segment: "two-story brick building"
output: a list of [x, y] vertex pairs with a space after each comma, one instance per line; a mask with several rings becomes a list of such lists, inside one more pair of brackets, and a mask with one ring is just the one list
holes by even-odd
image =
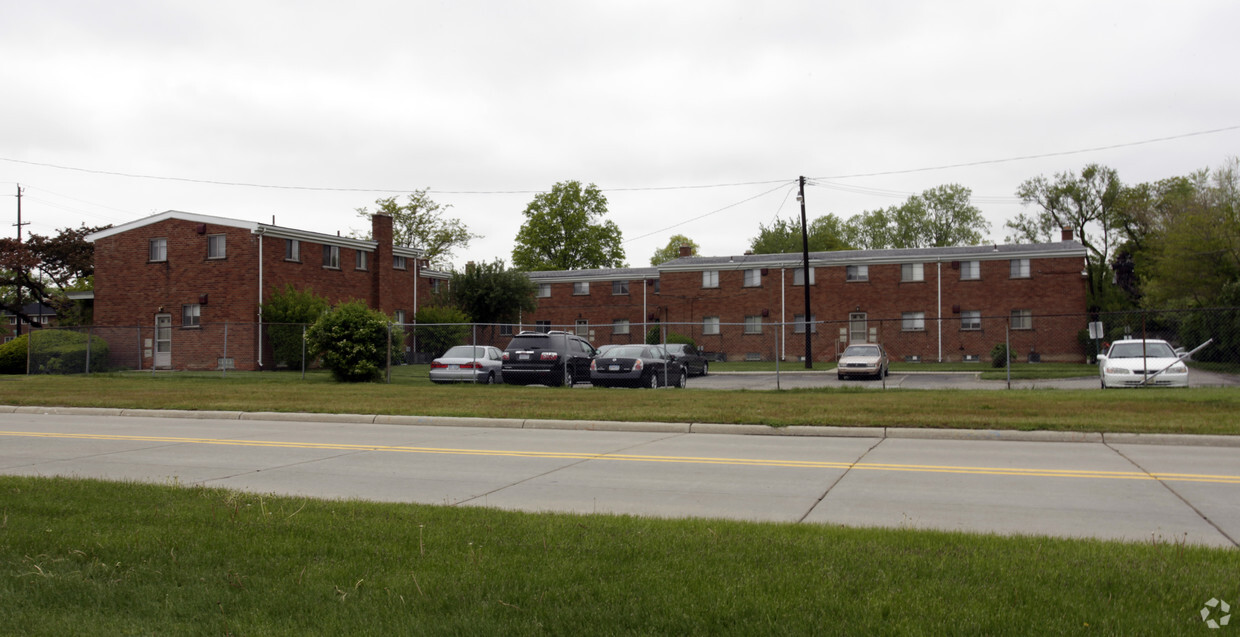
[[[850, 342], [881, 342], [900, 360], [982, 360], [996, 343], [1011, 339], [1012, 350], [1046, 360], [1079, 361], [1085, 356], [1075, 336], [1086, 324], [1085, 248], [1066, 231], [1060, 243], [886, 250], [857, 250], [810, 253], [809, 266], [811, 347], [814, 360], [830, 361]], [[597, 344], [641, 341], [651, 324], [660, 324], [694, 339], [700, 348], [733, 358], [795, 360], [804, 356], [805, 306], [802, 254], [777, 254], [701, 257], [682, 252], [682, 257], [653, 268], [541, 272], [528, 275], [538, 284], [539, 310], [523, 319], [523, 327], [574, 329]]]
[[280, 226], [176, 211], [169, 211], [88, 235], [95, 248], [94, 330], [108, 340], [114, 364], [141, 369], [217, 369], [224, 367], [253, 370], [271, 366], [269, 342], [264, 344], [260, 304], [290, 284], [299, 289], [309, 288], [333, 302], [358, 299], [402, 322], [411, 321], [419, 305], [430, 299], [432, 287], [448, 275], [429, 270], [421, 250], [392, 245], [392, 217], [381, 215], [372, 216], [372, 241], [305, 231]]

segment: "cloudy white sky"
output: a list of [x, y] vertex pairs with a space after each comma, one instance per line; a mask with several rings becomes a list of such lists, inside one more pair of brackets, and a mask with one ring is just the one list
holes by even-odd
[[599, 185], [609, 199], [609, 217], [623, 229], [628, 264], [641, 267], [675, 232], [689, 235], [710, 255], [740, 254], [763, 222], [800, 213], [792, 189], [798, 175], [809, 176], [808, 215], [849, 215], [898, 203], [914, 193], [949, 182], [969, 187], [992, 225], [992, 241], [1004, 240], [1003, 222], [1022, 209], [1013, 192], [1023, 180], [1100, 163], [1116, 168], [1125, 184], [1154, 180], [1215, 166], [1240, 153], [1240, 84], [1233, 75], [1240, 56], [1240, 4], [1231, 0], [1125, 1], [765, 2], [742, 1], [514, 2], [473, 0], [388, 2], [126, 0], [118, 2], [0, 0], [0, 217], [8, 237], [16, 231], [16, 184], [22, 184], [24, 231], [48, 234], [67, 226], [121, 223], [169, 209], [266, 222], [329, 233], [365, 228], [353, 211], [382, 197], [423, 188], [482, 237], [455, 260], [510, 260], [511, 246], [533, 194], [569, 178]]

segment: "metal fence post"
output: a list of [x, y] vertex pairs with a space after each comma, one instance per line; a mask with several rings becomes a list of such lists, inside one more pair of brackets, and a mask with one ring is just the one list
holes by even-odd
[[1005, 330], [1005, 362], [1007, 382], [1007, 389], [1011, 389], [1011, 362], [1012, 358], [1010, 340], [1011, 320], [1010, 315]]
[[92, 328], [88, 326], [87, 334], [85, 372], [88, 376], [90, 372], [91, 350]]
[[228, 322], [225, 320], [224, 325], [223, 354], [223, 357], [221, 358], [220, 365], [222, 373], [222, 377], [226, 377], [227, 372], [228, 346]]
[[307, 327], [303, 323], [301, 346], [301, 379], [305, 380], [306, 362], [306, 349], [307, 345], [306, 340]]
[[391, 355], [392, 337], [392, 331], [393, 323], [388, 323], [387, 328], [386, 365], [386, 370], [385, 374], [386, 378], [386, 383], [391, 384], [391, 369], [392, 359]]

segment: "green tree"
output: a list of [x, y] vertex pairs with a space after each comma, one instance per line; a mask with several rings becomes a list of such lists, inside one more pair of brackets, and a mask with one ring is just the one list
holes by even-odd
[[[372, 213], [367, 207], [357, 208], [356, 213], [368, 221], [375, 212], [393, 217], [393, 241], [395, 245], [420, 248], [435, 267], [447, 268], [457, 249], [467, 247], [472, 240], [482, 236], [471, 232], [461, 220], [448, 217], [444, 214], [452, 205], [441, 205], [428, 196], [428, 189], [422, 189], [409, 194], [405, 203], [399, 203], [396, 197], [376, 199], [376, 210]], [[364, 232], [355, 231], [354, 235], [373, 240], [369, 229]]]
[[24, 243], [12, 238], [0, 238], [0, 286], [17, 293], [0, 295], [0, 308], [25, 320], [30, 319], [22, 310], [25, 304], [33, 302], [43, 303], [54, 308], [64, 325], [89, 317], [67, 297], [65, 292], [90, 288], [94, 271], [93, 261], [94, 245], [84, 239], [89, 234], [111, 226], [88, 227], [83, 225], [77, 228], [63, 228], [53, 237], [31, 234]]
[[274, 361], [277, 365], [283, 365], [293, 368], [301, 368], [303, 353], [303, 331], [331, 307], [326, 298], [316, 295], [309, 286], [300, 291], [291, 284], [287, 284], [283, 290], [272, 294], [269, 299], [261, 305], [261, 313], [272, 348]]
[[[389, 338], [389, 318], [380, 312], [370, 309], [360, 301], [351, 301], [337, 305], [321, 315], [306, 333], [310, 354], [319, 359], [338, 382], [359, 382], [381, 380], [391, 351], [394, 358], [402, 349], [402, 332], [393, 329]], [[392, 350], [387, 349], [390, 337]]]
[[473, 322], [492, 324], [501, 323], [516, 323], [523, 312], [533, 312], [538, 308], [535, 296], [537, 287], [524, 272], [507, 269], [502, 259], [492, 262], [468, 266], [465, 271], [454, 273], [449, 286], [449, 297], [453, 305], [466, 313]]
[[868, 249], [942, 247], [980, 244], [991, 227], [984, 218], [980, 209], [971, 204], [971, 190], [958, 184], [947, 184], [926, 190], [910, 197], [903, 204], [885, 209], [863, 212], [848, 221], [846, 234], [857, 247]]
[[[759, 234], [750, 240], [750, 250], [756, 254], [785, 254], [802, 252], [803, 247], [800, 220], [793, 218], [777, 218], [769, 225], [759, 224]], [[808, 249], [815, 252], [851, 249], [851, 245], [846, 236], [847, 232], [844, 222], [832, 213], [811, 220], [807, 229]]]
[[577, 180], [556, 183], [549, 192], [537, 194], [524, 211], [526, 219], [515, 238], [512, 256], [513, 267], [524, 271], [563, 270], [624, 267], [624, 254], [621, 231], [615, 223], [604, 218], [607, 213], [607, 200], [594, 184], [583, 187]]
[[697, 254], [700, 248], [698, 244], [685, 235], [677, 234], [671, 237], [665, 247], [656, 250], [651, 258], [650, 262], [652, 266], [657, 266], [663, 263], [679, 258], [681, 246], [689, 246], [692, 250], [692, 254]]
[[458, 308], [443, 306], [426, 306], [419, 309], [415, 316], [416, 326], [414, 330], [418, 351], [429, 354], [433, 358], [439, 357], [453, 346], [465, 343], [471, 329], [469, 317]]
[[1032, 214], [1021, 213], [1004, 225], [1014, 232], [1007, 239], [1011, 242], [1052, 242], [1060, 228], [1072, 228], [1075, 237], [1087, 250], [1086, 256], [1090, 306], [1097, 308], [1104, 293], [1104, 283], [1110, 278], [1107, 274], [1109, 258], [1113, 249], [1121, 240], [1121, 224], [1117, 217], [1122, 185], [1115, 170], [1096, 164], [1089, 164], [1078, 175], [1073, 171], [1057, 174], [1053, 181], [1040, 176], [1025, 182], [1018, 188], [1017, 194], [1025, 204], [1036, 204], [1040, 209]]
[[1147, 305], [1155, 307], [1200, 307], [1225, 303], [1224, 298], [1235, 298], [1234, 287], [1240, 279], [1240, 160], [1234, 159], [1215, 171], [1202, 170], [1186, 178], [1190, 188], [1177, 188], [1175, 197], [1156, 215], [1146, 242], [1147, 249], [1142, 253], [1149, 265], [1144, 281]]

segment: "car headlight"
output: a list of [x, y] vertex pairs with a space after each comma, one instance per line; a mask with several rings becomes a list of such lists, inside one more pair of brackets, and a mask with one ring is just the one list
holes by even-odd
[[1180, 374], [1184, 374], [1188, 372], [1187, 367], [1181, 364], [1177, 364], [1172, 366], [1167, 373]]
[[1109, 374], [1125, 374], [1132, 373], [1128, 369], [1120, 367], [1104, 367], [1104, 373]]

